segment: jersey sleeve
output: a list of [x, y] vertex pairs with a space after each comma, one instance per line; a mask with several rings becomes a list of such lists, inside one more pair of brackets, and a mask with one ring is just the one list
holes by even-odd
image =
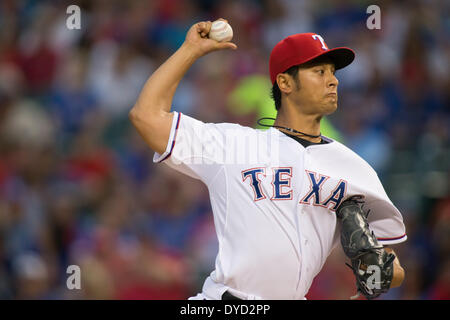
[[370, 207], [376, 208], [376, 211], [369, 213], [368, 221], [370, 228], [374, 233], [380, 243], [386, 245], [394, 244], [403, 242], [407, 240], [407, 237], [405, 227], [402, 216], [397, 208], [391, 203], [381, 200], [370, 203]]
[[370, 229], [373, 231], [379, 242], [383, 245], [387, 245], [399, 243], [406, 241], [407, 237], [402, 215], [389, 198], [384, 189], [378, 177], [374, 171], [373, 174], [373, 179], [376, 186], [372, 191], [367, 194], [366, 201], [364, 207], [365, 210], [369, 210], [368, 221]]
[[240, 130], [241, 126], [236, 124], [224, 124], [205, 123], [181, 113], [174, 112], [173, 120], [170, 134], [166, 149], [163, 154], [155, 153], [153, 159], [154, 163], [165, 163], [170, 167], [193, 178], [201, 180], [207, 184], [214, 178], [224, 164], [226, 159], [225, 147], [226, 143], [226, 137], [229, 132], [235, 132]]
[[339, 143], [334, 142], [336, 155], [338, 156], [341, 164], [338, 168], [343, 176], [347, 177], [349, 184], [349, 197], [358, 195], [363, 197], [364, 204], [363, 210], [368, 213], [368, 219], [369, 227], [382, 245], [389, 245], [403, 242], [407, 240], [406, 230], [401, 213], [392, 202], [388, 196], [375, 170], [363, 159], [353, 151], [347, 147]]

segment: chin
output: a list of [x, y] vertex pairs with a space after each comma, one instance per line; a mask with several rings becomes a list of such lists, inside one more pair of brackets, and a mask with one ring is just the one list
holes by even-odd
[[326, 105], [324, 108], [323, 114], [326, 115], [328, 115], [334, 113], [337, 109], [337, 103], [331, 103], [333, 104]]

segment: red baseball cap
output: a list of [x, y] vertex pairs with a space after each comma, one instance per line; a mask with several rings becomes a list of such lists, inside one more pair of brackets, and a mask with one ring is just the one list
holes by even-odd
[[343, 68], [351, 63], [354, 59], [355, 55], [354, 51], [346, 47], [340, 47], [332, 49], [329, 49], [324, 40], [320, 35], [313, 33], [302, 33], [289, 36], [278, 43], [273, 49], [271, 53], [269, 62], [270, 76], [273, 85], [275, 83], [277, 74], [284, 72], [292, 66], [299, 65], [312, 60], [320, 56], [326, 56], [330, 58], [335, 65], [336, 70]]

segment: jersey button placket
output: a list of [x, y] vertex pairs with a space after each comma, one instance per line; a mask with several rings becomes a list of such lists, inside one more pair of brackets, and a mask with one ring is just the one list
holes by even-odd
[[[302, 259], [301, 271], [300, 278], [300, 290], [305, 291], [306, 286], [308, 281], [306, 280], [309, 276], [309, 271], [310, 269], [308, 265], [308, 260]], [[301, 247], [302, 257], [308, 257], [308, 239], [305, 237], [303, 232], [301, 232], [300, 237], [301, 237], [300, 241]], [[303, 225], [302, 220], [306, 219], [307, 206], [299, 204], [301, 214], [299, 216], [299, 225], [301, 226]], [[308, 150], [307, 147], [304, 151], [304, 160], [303, 162], [304, 166], [303, 170], [307, 167], [308, 159]], [[303, 181], [301, 190], [303, 195], [309, 187], [305, 183], [307, 180], [305, 175]], [[302, 174], [306, 175], [305, 170]]]

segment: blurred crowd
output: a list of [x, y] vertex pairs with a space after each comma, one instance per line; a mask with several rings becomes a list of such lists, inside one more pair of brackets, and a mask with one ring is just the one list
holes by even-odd
[[[403, 214], [408, 234], [408, 241], [394, 247], [407, 273], [404, 285], [385, 294], [381, 299], [450, 299], [450, 147], [449, 143], [450, 39], [449, 2], [443, 0], [381, 1], [381, 30], [368, 30], [366, 9], [374, 1], [330, 0], [307, 1], [299, 0], [166, 0], [130, 1], [108, 0], [74, 1], [2, 0], [0, 4], [0, 299], [184, 299], [199, 292], [205, 278], [214, 268], [217, 244], [207, 188], [199, 182], [152, 161], [153, 154], [129, 123], [128, 114], [146, 80], [182, 43], [189, 27], [196, 22], [225, 17], [233, 27], [237, 51], [216, 52], [198, 60], [180, 84], [173, 101], [173, 109], [207, 122], [233, 122], [255, 127], [258, 106], [246, 113], [239, 112], [239, 99], [230, 98], [243, 80], [256, 76], [268, 80], [268, 58], [272, 47], [285, 36], [303, 31], [322, 34], [329, 47], [348, 46], [356, 51], [354, 63], [336, 74], [340, 82], [338, 111], [327, 118], [342, 141], [370, 163], [376, 169], [390, 198]], [[307, 297], [311, 299], [346, 299], [355, 293], [353, 273], [343, 264], [346, 260], [338, 247], [315, 280]], [[75, 3], [81, 8], [81, 29], [68, 30], [66, 7]], [[78, 264], [81, 271], [81, 290], [69, 290], [67, 267]], [[270, 98], [270, 86], [262, 85], [257, 95]]]

